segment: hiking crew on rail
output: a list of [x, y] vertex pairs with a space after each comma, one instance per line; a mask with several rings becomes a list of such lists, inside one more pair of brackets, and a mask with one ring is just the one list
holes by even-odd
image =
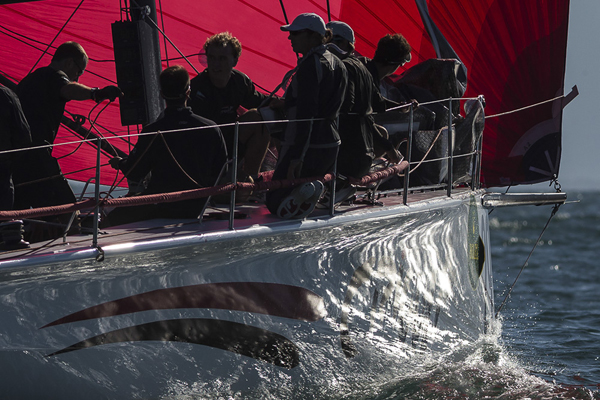
[[[250, 121], [261, 122], [262, 118], [256, 107], [263, 106], [284, 109], [287, 122], [283, 135], [276, 138], [278, 158], [272, 180], [314, 177], [336, 172], [336, 161], [342, 175], [358, 178], [368, 173], [374, 158], [383, 155], [391, 162], [399, 162], [402, 157], [387, 139], [385, 130], [374, 123], [372, 116], [373, 109], [385, 109], [386, 101], [378, 91], [379, 79], [392, 73], [410, 58], [410, 47], [401, 34], [381, 41], [406, 44], [404, 51], [379, 57], [379, 44], [374, 60], [361, 60], [354, 56], [354, 31], [344, 22], [330, 22], [335, 36], [318, 14], [304, 12], [280, 29], [288, 34], [293, 51], [299, 55], [297, 66], [284, 77], [286, 92], [283, 100], [258, 92], [250, 78], [235, 68], [241, 54], [241, 43], [227, 31], [209, 37], [203, 46], [207, 57], [207, 68], [190, 81], [186, 70], [180, 66], [166, 69], [160, 77], [161, 93], [168, 107], [156, 122], [145, 127], [143, 132], [190, 127], [204, 128], [187, 132], [141, 136], [128, 158], [111, 160], [111, 164], [133, 180], [142, 180], [148, 172], [153, 172], [144, 194], [183, 190], [218, 184], [217, 178], [226, 158], [233, 150], [233, 127], [205, 128], [211, 125]], [[123, 94], [118, 87], [93, 88], [77, 83], [88, 64], [87, 54], [76, 42], [66, 42], [58, 48], [49, 66], [40, 68], [22, 80], [17, 91], [31, 126], [32, 145], [53, 144], [67, 101], [92, 99], [98, 102], [107, 99], [113, 100]], [[23, 185], [15, 193], [15, 208], [37, 207], [75, 202], [75, 197], [49, 148], [25, 153], [14, 172], [15, 180]], [[312, 212], [326, 191], [324, 183], [318, 180], [295, 187], [277, 189], [267, 192], [265, 202], [270, 212], [281, 218], [303, 219]], [[241, 125], [239, 132], [239, 158], [243, 159], [241, 181], [252, 182], [258, 177], [268, 146], [273, 139], [262, 123]], [[116, 210], [111, 215], [111, 224], [160, 216], [196, 218], [205, 201], [196, 201], [180, 206], [140, 207], [136, 213]], [[346, 180], [340, 188], [343, 200], [354, 194], [355, 189]], [[175, 88], [180, 82], [186, 76], [188, 86]], [[339, 112], [343, 133], [340, 141]], [[341, 142], [342, 150], [337, 162]]]

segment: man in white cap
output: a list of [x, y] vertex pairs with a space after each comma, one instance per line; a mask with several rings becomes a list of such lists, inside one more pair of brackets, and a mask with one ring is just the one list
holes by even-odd
[[[378, 133], [373, 117], [372, 101], [376, 91], [372, 76], [363, 63], [353, 55], [355, 38], [352, 28], [346, 23], [339, 21], [331, 21], [326, 25], [332, 32], [331, 42], [346, 53], [339, 54], [348, 72], [348, 86], [340, 117], [340, 130], [341, 144], [338, 156], [337, 172], [346, 177], [360, 178], [369, 172], [373, 160], [376, 156], [374, 149], [374, 142], [379, 145], [375, 147], [385, 148], [387, 158], [392, 162], [400, 162], [401, 156], [393, 145]], [[351, 197], [356, 191], [347, 180], [338, 180], [335, 204]], [[321, 205], [327, 207], [330, 197], [326, 195]], [[336, 47], [331, 47], [332, 52]]]
[[[341, 21], [331, 21], [327, 23], [326, 27], [332, 31], [333, 39], [332, 41], [345, 51], [350, 52], [354, 50], [355, 38], [354, 32], [352, 28], [347, 24]], [[341, 40], [341, 46], [337, 43]]]
[[[304, 13], [297, 16], [291, 24], [282, 26], [281, 30], [288, 33], [293, 51], [302, 55], [285, 94], [285, 106], [287, 117], [291, 122], [287, 125], [277, 166], [272, 180], [290, 179], [322, 176], [334, 170], [340, 140], [338, 131], [337, 120], [347, 85], [347, 73], [342, 61], [326, 49], [324, 43], [329, 33], [322, 18], [314, 13]], [[266, 202], [271, 212], [282, 218], [300, 219], [309, 215], [324, 192], [324, 185], [318, 180], [300, 186], [294, 189], [281, 189], [268, 192]]]

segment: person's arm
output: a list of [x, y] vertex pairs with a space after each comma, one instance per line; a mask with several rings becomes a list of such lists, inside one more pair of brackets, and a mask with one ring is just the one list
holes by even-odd
[[[320, 88], [316, 69], [317, 67], [312, 55], [310, 59], [305, 60], [296, 73], [297, 84], [295, 88], [296, 92], [296, 114], [295, 119], [300, 120], [307, 120], [316, 117], [319, 111], [318, 106]], [[298, 160], [302, 161], [311, 137], [314, 121], [302, 121], [294, 123], [297, 125], [296, 134], [293, 146], [288, 150], [292, 160]]]
[[[151, 171], [153, 158], [151, 152], [151, 148], [154, 141], [157, 140], [157, 135], [144, 135], [138, 137], [138, 141], [131, 152], [128, 157], [124, 158], [118, 157], [113, 158], [109, 162], [114, 169], [121, 170], [128, 179], [136, 182], [141, 180]], [[145, 133], [143, 129], [141, 133]]]
[[241, 104], [244, 108], [249, 109], [256, 108], [262, 105], [269, 96], [266, 94], [259, 92], [256, 88], [254, 84], [244, 73], [239, 76], [240, 79], [239, 84], [242, 85], [244, 92], [244, 96], [243, 100]]
[[110, 85], [101, 89], [97, 88], [92, 88], [76, 82], [71, 82], [61, 87], [60, 93], [61, 97], [67, 100], [87, 100], [92, 99], [98, 103], [106, 99], [113, 101], [118, 97], [124, 96], [122, 92], [117, 86]]

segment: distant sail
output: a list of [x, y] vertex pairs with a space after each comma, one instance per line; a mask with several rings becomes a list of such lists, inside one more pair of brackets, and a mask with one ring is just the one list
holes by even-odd
[[[569, 0], [481, 0], [470, 2], [459, 0], [319, 0], [283, 0], [286, 16], [291, 19], [300, 12], [316, 12], [326, 20], [329, 12], [332, 19], [348, 22], [355, 30], [357, 52], [372, 58], [378, 39], [388, 33], [401, 32], [413, 46], [413, 60], [398, 72], [430, 58], [457, 56], [465, 66], [467, 97], [485, 95], [487, 116], [528, 106], [563, 94], [569, 9]], [[17, 82], [33, 68], [47, 65], [56, 46], [67, 40], [79, 41], [92, 59], [80, 82], [90, 86], [103, 86], [116, 83], [111, 31], [111, 23], [125, 18], [116, 2], [93, 1], [65, 0], [47, 0], [25, 3], [0, 5], [0, 44], [1, 74]], [[273, 90], [284, 75], [296, 62], [285, 33], [278, 28], [286, 23], [280, 0], [179, 0], [158, 3], [158, 23], [172, 42], [184, 53], [199, 71], [203, 69], [198, 54], [206, 38], [216, 32], [229, 31], [240, 39], [243, 49], [238, 67], [266, 90]], [[488, 187], [530, 183], [550, 180], [559, 170], [561, 142], [562, 101], [557, 101], [523, 111], [486, 120], [483, 145], [482, 184]], [[85, 181], [94, 174], [95, 148], [84, 144], [74, 154], [59, 160], [68, 178]], [[118, 104], [110, 104], [97, 119], [97, 128], [107, 137], [113, 132], [121, 134], [128, 133], [120, 124]], [[89, 102], [69, 102], [67, 110], [94, 120], [102, 109]], [[162, 57], [171, 59], [170, 64], [184, 64], [193, 77], [195, 72], [161, 36]], [[113, 184], [116, 172], [105, 165], [102, 169], [102, 184]], [[72, 142], [78, 138], [62, 128], [56, 143]], [[56, 147], [53, 154], [58, 157], [70, 154], [76, 145]], [[111, 140], [112, 144], [127, 152], [131, 146], [122, 140]], [[52, 42], [47, 55], [41, 54]], [[105, 155], [101, 163], [108, 164]], [[134, 134], [137, 127], [129, 127]]]

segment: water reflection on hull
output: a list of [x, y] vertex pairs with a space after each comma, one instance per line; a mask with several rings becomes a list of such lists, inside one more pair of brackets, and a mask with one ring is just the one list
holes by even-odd
[[2, 392], [12, 398], [54, 397], [121, 398], [151, 398], [179, 395], [206, 396], [224, 394], [263, 398], [335, 396], [361, 382], [390, 374], [410, 373], [433, 358], [474, 342], [487, 332], [492, 316], [491, 264], [487, 256], [488, 220], [477, 195], [451, 201], [430, 203], [425, 211], [404, 209], [393, 215], [329, 224], [312, 229], [170, 248], [140, 253], [108, 254], [104, 262], [88, 261], [41, 265], [18, 271], [5, 271], [0, 277], [1, 328], [0, 333]]

